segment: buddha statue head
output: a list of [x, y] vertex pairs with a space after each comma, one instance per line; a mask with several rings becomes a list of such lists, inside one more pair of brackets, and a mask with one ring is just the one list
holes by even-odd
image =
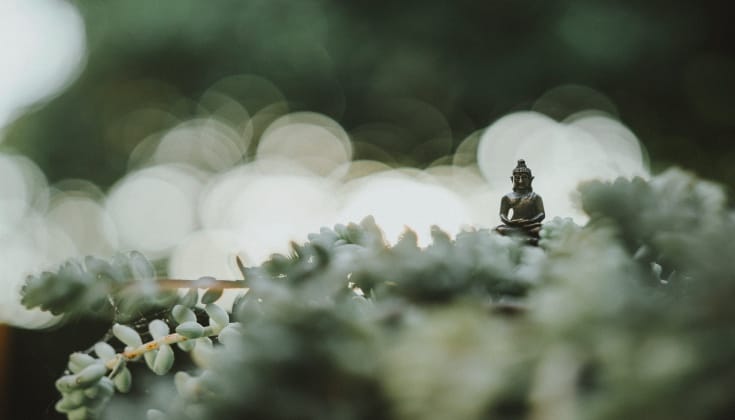
[[531, 185], [534, 178], [532, 175], [531, 169], [526, 166], [525, 160], [521, 159], [517, 160], [517, 165], [514, 169], [510, 178], [513, 183], [513, 191], [518, 192], [529, 192], [533, 190]]

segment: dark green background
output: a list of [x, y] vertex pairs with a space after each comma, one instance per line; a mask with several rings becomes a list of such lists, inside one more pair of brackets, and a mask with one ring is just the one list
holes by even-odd
[[[528, 109], [548, 90], [567, 83], [587, 86], [607, 96], [614, 105], [619, 118], [635, 132], [648, 149], [654, 171], [675, 163], [733, 187], [735, 183], [733, 136], [735, 129], [735, 61], [733, 53], [733, 27], [726, 5], [712, 1], [646, 1], [540, 0], [470, 1], [208, 0], [77, 1], [88, 25], [89, 60], [81, 76], [54, 100], [22, 117], [9, 128], [5, 145], [31, 156], [53, 182], [66, 178], [89, 178], [105, 188], [125, 174], [128, 154], [146, 134], [166, 128], [167, 120], [123, 134], [115, 123], [127, 113], [145, 107], [158, 107], [182, 119], [197, 115], [196, 102], [211, 85], [227, 75], [254, 74], [268, 79], [281, 90], [293, 109], [326, 113], [350, 131], [367, 123], [388, 122], [398, 129], [396, 137], [360, 139], [381, 146], [392, 163], [424, 166], [452, 149], [420, 148], [443, 130], [429, 112], [412, 112], [397, 105], [408, 99], [428, 103], [448, 120], [453, 148], [464, 138], [509, 112]], [[71, 325], [51, 334], [13, 330], [10, 388], [10, 418], [53, 418], [54, 380], [60, 374], [68, 352], [88, 346], [103, 330], [102, 326]], [[586, 97], [569, 97], [544, 109], [555, 117], [596, 102]], [[372, 157], [369, 150], [357, 149], [358, 157]], [[165, 90], [151, 81], [165, 82]]]
[[[417, 152], [415, 146], [431, 137], [432, 116], [394, 108], [398, 99], [417, 99], [440, 111], [450, 124], [453, 147], [473, 131], [514, 110], [528, 109], [548, 90], [563, 84], [583, 84], [607, 96], [617, 109], [618, 117], [637, 134], [649, 151], [654, 170], [678, 163], [703, 175], [735, 186], [733, 135], [735, 128], [735, 60], [732, 54], [733, 31], [726, 8], [713, 1], [464, 1], [218, 0], [128, 0], [123, 2], [98, 0], [77, 2], [87, 20], [90, 52], [84, 74], [60, 96], [16, 123], [9, 132], [10, 144], [36, 159], [52, 181], [70, 177], [92, 179], [105, 188], [124, 174], [127, 155], [146, 133], [165, 128], [166, 122], [124, 135], [116, 124], [118, 118], [138, 108], [155, 106], [183, 118], [195, 115], [195, 105], [205, 91], [225, 75], [252, 74], [266, 78], [281, 90], [293, 109], [322, 112], [336, 119], [349, 131], [367, 123], [387, 121], [405, 131], [391, 139], [359, 139], [379, 144], [396, 163], [422, 166], [448, 152], [447, 148]], [[600, 104], [580, 96], [555, 105], [572, 108]], [[152, 85], [152, 81], [164, 81], [166, 89]]]

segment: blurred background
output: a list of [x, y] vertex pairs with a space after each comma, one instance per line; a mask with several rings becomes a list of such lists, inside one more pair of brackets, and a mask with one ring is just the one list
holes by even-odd
[[392, 238], [407, 225], [421, 230], [435, 223], [452, 232], [466, 225], [494, 226], [499, 196], [511, 188], [507, 177], [520, 156], [526, 158], [551, 215], [580, 217], [568, 195], [585, 176], [647, 175], [676, 164], [732, 188], [735, 184], [735, 117], [735, 39], [726, 6], [718, 1], [458, 1], [216, 0], [130, 0], [124, 1], [0, 0], [0, 192], [0, 227], [4, 296], [0, 320], [11, 325], [0, 332], [0, 418], [55, 418], [53, 384], [70, 352], [85, 347], [104, 333], [105, 325], [61, 326], [49, 332], [26, 330], [54, 323], [47, 315], [20, 311], [16, 293], [25, 273], [50, 267], [67, 257], [91, 254], [107, 256], [118, 250], [137, 249], [160, 261], [165, 273], [189, 279], [207, 274], [225, 278], [235, 276], [234, 254], [254, 265], [320, 226], [373, 215]]

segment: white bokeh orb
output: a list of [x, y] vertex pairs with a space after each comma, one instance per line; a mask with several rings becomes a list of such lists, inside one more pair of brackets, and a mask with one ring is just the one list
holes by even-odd
[[128, 175], [115, 185], [108, 196], [105, 207], [117, 228], [121, 247], [125, 249], [135, 249], [153, 258], [163, 257], [184, 238], [197, 228], [197, 200], [204, 181], [201, 173], [190, 167], [181, 165], [162, 165], [148, 168]]
[[518, 112], [499, 119], [484, 132], [478, 146], [478, 165], [490, 188], [497, 190], [511, 190], [510, 177], [518, 159], [524, 159], [536, 178], [533, 182], [533, 189], [543, 197], [546, 209], [547, 218], [555, 216], [571, 217], [580, 224], [588, 219], [578, 206], [574, 198], [579, 182], [595, 179], [610, 180], [620, 177], [648, 176], [648, 171], [641, 147], [633, 133], [617, 121], [601, 113], [588, 112], [571, 116], [567, 122], [558, 122], [542, 114], [534, 112]]
[[53, 0], [2, 0], [0, 6], [0, 82], [0, 128], [11, 121], [22, 109], [39, 101], [58, 91], [73, 79], [79, 71], [85, 59], [86, 38], [83, 20], [76, 8], [70, 2]]

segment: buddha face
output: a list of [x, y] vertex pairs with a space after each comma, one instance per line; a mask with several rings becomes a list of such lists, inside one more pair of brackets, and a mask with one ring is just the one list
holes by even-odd
[[518, 172], [513, 174], [511, 178], [513, 182], [514, 189], [529, 189], [531, 185], [532, 177], [530, 177], [528, 173]]

